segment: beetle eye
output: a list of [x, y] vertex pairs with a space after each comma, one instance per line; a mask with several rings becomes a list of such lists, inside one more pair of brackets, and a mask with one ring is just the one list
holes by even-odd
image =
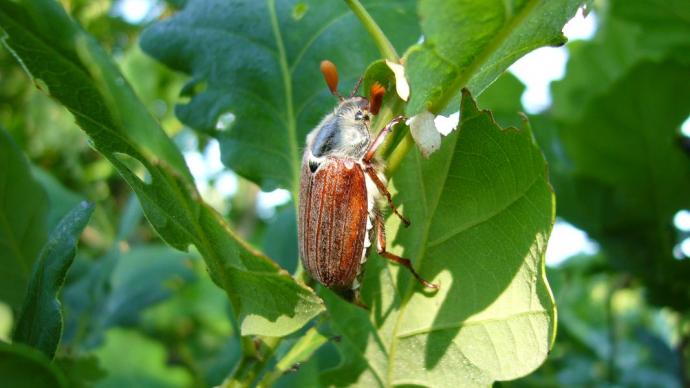
[[357, 111], [355, 115], [355, 120], [362, 120], [364, 116], [363, 112], [361, 111]]
[[309, 160], [308, 163], [309, 168], [312, 173], [315, 173], [319, 166], [319, 164], [317, 161], [313, 160]]

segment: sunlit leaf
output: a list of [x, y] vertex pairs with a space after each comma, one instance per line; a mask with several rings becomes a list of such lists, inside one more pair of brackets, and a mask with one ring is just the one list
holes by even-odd
[[510, 65], [526, 53], [543, 46], [555, 46], [564, 44], [566, 39], [561, 32], [562, 27], [585, 1], [581, 0], [525, 0], [493, 1], [479, 0], [423, 0], [418, 3], [420, 20], [424, 41], [410, 48], [405, 55], [406, 69], [412, 92], [406, 111], [410, 116], [426, 109], [438, 114], [458, 95], [461, 88], [467, 87], [478, 95]]
[[393, 217], [388, 220], [389, 231], [397, 231], [397, 236], [388, 243], [393, 251], [412, 259], [422, 276], [442, 286], [437, 293], [425, 292], [406, 271], [393, 264], [383, 265], [380, 257], [370, 257], [364, 281], [364, 301], [371, 309], [370, 317], [360, 308], [345, 304], [332, 296], [327, 299], [334, 325], [342, 336], [343, 365], [323, 375], [323, 382], [377, 386], [408, 384], [432, 386], [486, 386], [494, 381], [513, 379], [531, 372], [543, 362], [553, 342], [555, 313], [554, 304], [544, 272], [544, 254], [554, 215], [554, 198], [547, 180], [545, 161], [533, 141], [529, 125], [525, 122], [521, 129], [498, 127], [488, 111], [479, 111], [467, 92], [461, 107], [462, 125], [442, 143], [441, 149], [426, 161], [418, 153], [410, 153], [392, 180], [398, 192], [396, 200], [413, 223], [409, 229], [399, 228], [399, 221]]

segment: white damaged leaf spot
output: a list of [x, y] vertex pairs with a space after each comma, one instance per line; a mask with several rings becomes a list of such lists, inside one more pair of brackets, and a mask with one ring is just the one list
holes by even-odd
[[386, 59], [386, 64], [391, 70], [394, 74], [396, 83], [396, 91], [400, 98], [404, 101], [408, 101], [410, 93], [410, 89], [409, 85], [405, 76], [405, 71], [403, 65], [387, 60]]
[[440, 148], [441, 140], [441, 135], [437, 129], [434, 121], [435, 117], [433, 114], [427, 111], [423, 111], [410, 119], [409, 122], [410, 130], [411, 134], [422, 154], [426, 159], [431, 154]]
[[436, 128], [441, 135], [447, 136], [458, 127], [460, 116], [459, 112], [455, 112], [448, 116], [448, 117], [441, 115], [436, 116], [434, 120]]

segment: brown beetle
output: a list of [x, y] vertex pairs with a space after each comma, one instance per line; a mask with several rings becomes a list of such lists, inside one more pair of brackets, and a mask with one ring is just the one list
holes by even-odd
[[347, 100], [337, 93], [337, 73], [333, 64], [324, 60], [320, 67], [332, 94], [339, 98], [339, 104], [332, 113], [328, 114], [308, 136], [302, 163], [300, 190], [300, 202], [298, 226], [299, 248], [304, 267], [318, 281], [329, 288], [346, 293], [358, 289], [361, 270], [376, 230], [377, 252], [383, 257], [405, 266], [424, 287], [435, 289], [439, 287], [421, 278], [413, 268], [409, 260], [387, 252], [384, 221], [378, 205], [381, 195], [385, 196], [392, 210], [407, 226], [410, 222], [398, 212], [386, 187], [386, 179], [380, 171], [382, 164], [374, 159], [374, 154], [387, 135], [404, 117], [397, 117], [387, 124], [373, 141], [369, 132], [370, 116], [378, 113], [385, 89], [376, 83], [372, 86], [369, 99], [355, 96], [359, 83]]

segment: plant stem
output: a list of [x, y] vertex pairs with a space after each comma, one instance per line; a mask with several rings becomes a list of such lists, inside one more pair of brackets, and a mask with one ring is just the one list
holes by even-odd
[[400, 59], [394, 47], [374, 20], [358, 0], [345, 0], [345, 2], [350, 8], [370, 34], [382, 55], [386, 59], [398, 63]]
[[386, 170], [385, 175], [389, 177], [393, 175], [400, 165], [402, 161], [408, 152], [414, 145], [414, 140], [408, 130], [403, 139], [393, 151], [390, 156], [386, 165]]
[[268, 363], [272, 358], [278, 346], [283, 339], [279, 337], [260, 337], [261, 344], [259, 349], [256, 349], [257, 345], [251, 337], [242, 337], [242, 341], [243, 355], [238, 366], [231, 374], [221, 385], [222, 388], [246, 387], [255, 386], [258, 379]]

